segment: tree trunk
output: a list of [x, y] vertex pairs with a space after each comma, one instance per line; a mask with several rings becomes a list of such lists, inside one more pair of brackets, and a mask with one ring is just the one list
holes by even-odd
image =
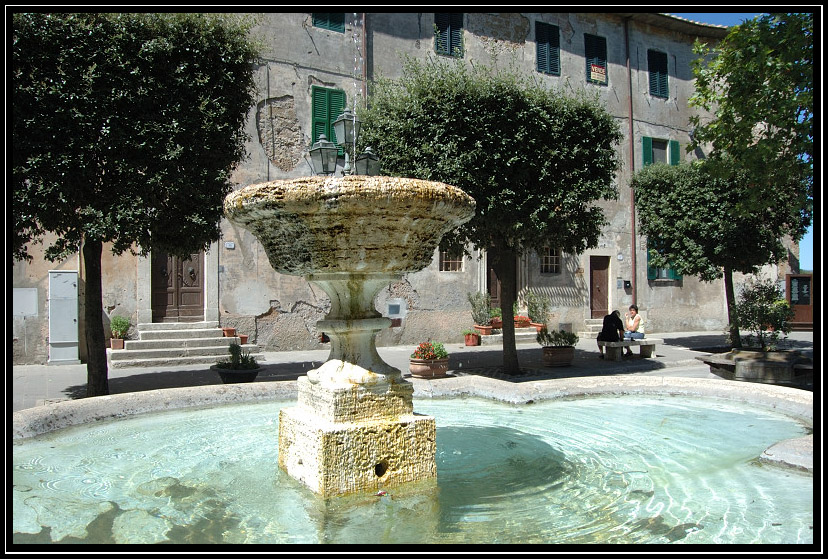
[[87, 355], [87, 397], [109, 395], [108, 380], [108, 373], [105, 338], [102, 318], [103, 314], [102, 297], [102, 269], [101, 265], [102, 247], [102, 242], [85, 240], [82, 247], [85, 276], [84, 303], [85, 332]]
[[501, 246], [494, 250], [493, 266], [501, 284], [501, 304], [503, 323], [502, 327], [503, 373], [510, 375], [517, 375], [521, 372], [516, 348], [513, 306], [515, 301], [517, 269], [516, 269], [517, 255], [511, 248]]
[[733, 282], [732, 269], [725, 267], [724, 270], [724, 276], [728, 321], [732, 348], [741, 348], [740, 331], [738, 325], [734, 324], [732, 316], [732, 310], [735, 305], [735, 292]]

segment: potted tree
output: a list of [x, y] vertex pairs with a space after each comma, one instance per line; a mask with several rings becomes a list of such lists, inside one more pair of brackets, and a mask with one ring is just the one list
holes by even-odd
[[479, 346], [481, 342], [481, 335], [479, 331], [475, 330], [467, 330], [469, 329], [463, 331], [465, 344], [467, 346]]
[[489, 293], [472, 293], [468, 292], [467, 297], [472, 309], [472, 318], [474, 323], [474, 327], [477, 332], [483, 335], [490, 335], [492, 332], [492, 326], [490, 322], [490, 305], [491, 299]]
[[251, 382], [256, 378], [260, 368], [254, 357], [251, 356], [249, 351], [242, 351], [241, 345], [234, 343], [228, 346], [228, 351], [230, 355], [230, 361], [222, 361], [212, 366], [211, 369], [217, 371], [221, 378], [223, 383], [228, 383]]
[[547, 321], [551, 306], [551, 300], [546, 296], [541, 296], [529, 290], [526, 298], [527, 306], [527, 313], [530, 319], [530, 326], [535, 327], [539, 333]]
[[127, 334], [130, 324], [129, 320], [125, 317], [117, 315], [113, 315], [110, 320], [110, 327], [112, 335], [110, 342], [111, 349], [124, 349], [124, 340]]
[[579, 338], [576, 334], [562, 330], [550, 332], [544, 325], [536, 337], [536, 341], [542, 346], [543, 352], [543, 361], [545, 366], [553, 367], [570, 366], [574, 359], [574, 347], [577, 343]]
[[419, 344], [410, 358], [409, 370], [413, 376], [420, 378], [438, 378], [446, 376], [448, 369], [449, 355], [442, 343], [436, 342], [424, 342]]

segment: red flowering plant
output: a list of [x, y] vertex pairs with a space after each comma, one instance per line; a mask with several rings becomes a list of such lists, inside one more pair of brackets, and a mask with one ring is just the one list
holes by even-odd
[[429, 360], [447, 358], [448, 354], [442, 343], [436, 342], [423, 342], [417, 346], [417, 347], [410, 357], [413, 359], [424, 359]]

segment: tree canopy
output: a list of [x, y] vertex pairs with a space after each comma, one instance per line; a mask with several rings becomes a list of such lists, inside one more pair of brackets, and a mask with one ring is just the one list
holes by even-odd
[[[511, 310], [515, 297], [517, 255], [550, 246], [574, 254], [596, 246], [607, 219], [596, 202], [618, 197], [612, 180], [618, 163], [615, 148], [621, 137], [618, 125], [596, 98], [576, 97], [552, 90], [514, 71], [431, 58], [422, 63], [405, 57], [401, 78], [376, 80], [368, 108], [358, 113], [363, 123], [360, 145], [370, 145], [379, 156], [384, 173], [440, 181], [459, 187], [477, 200], [476, 216], [453, 233], [448, 234], [441, 245], [446, 248], [472, 245], [485, 251], [502, 284], [502, 308]], [[519, 372], [512, 320], [504, 320], [504, 370], [513, 374]]]
[[232, 189], [227, 179], [233, 166], [245, 156], [243, 124], [253, 100], [254, 85], [251, 65], [256, 55], [245, 26], [212, 16], [185, 14], [16, 13], [13, 17], [12, 73], [13, 109], [14, 257], [30, 259], [26, 245], [50, 230], [59, 238], [45, 253], [52, 261], [76, 250], [84, 239], [112, 243], [113, 252], [122, 253], [137, 244], [143, 254], [152, 249], [183, 255], [194, 252], [219, 238], [223, 198]]
[[253, 65], [257, 50], [248, 37], [249, 25], [217, 16], [181, 14], [17, 13], [13, 15], [12, 55], [13, 257], [31, 260], [27, 245], [41, 240], [45, 232], [53, 232], [58, 239], [44, 251], [47, 259], [56, 260], [81, 248], [84, 267], [84, 309], [88, 375], [87, 396], [108, 394], [102, 301], [101, 258], [103, 243], [111, 243], [114, 254], [137, 249], [144, 255], [151, 250], [183, 256], [198, 251], [219, 238], [224, 196], [232, 189], [228, 179], [234, 165], [246, 155], [244, 125], [254, 94]]
[[748, 175], [752, 187], [739, 210], [747, 213], [768, 204], [790, 207], [799, 212], [796, 239], [800, 239], [812, 220], [813, 203], [813, 13], [774, 13], [763, 15], [733, 27], [720, 43], [712, 47], [697, 43], [694, 51], [700, 56], [693, 64], [696, 91], [690, 100], [691, 104], [713, 112], [713, 117], [696, 116], [690, 119], [695, 126], [692, 148], [708, 143], [712, 146], [711, 159], [728, 158], [727, 163], [738, 167]]

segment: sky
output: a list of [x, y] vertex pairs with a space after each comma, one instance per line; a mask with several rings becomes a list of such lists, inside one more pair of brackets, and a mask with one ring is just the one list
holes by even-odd
[[[752, 19], [760, 13], [675, 13], [669, 12], [673, 15], [701, 23], [724, 25], [730, 26], [739, 24], [748, 19]], [[807, 231], [805, 236], [800, 242], [800, 268], [802, 271], [807, 270], [813, 270], [813, 224]]]

